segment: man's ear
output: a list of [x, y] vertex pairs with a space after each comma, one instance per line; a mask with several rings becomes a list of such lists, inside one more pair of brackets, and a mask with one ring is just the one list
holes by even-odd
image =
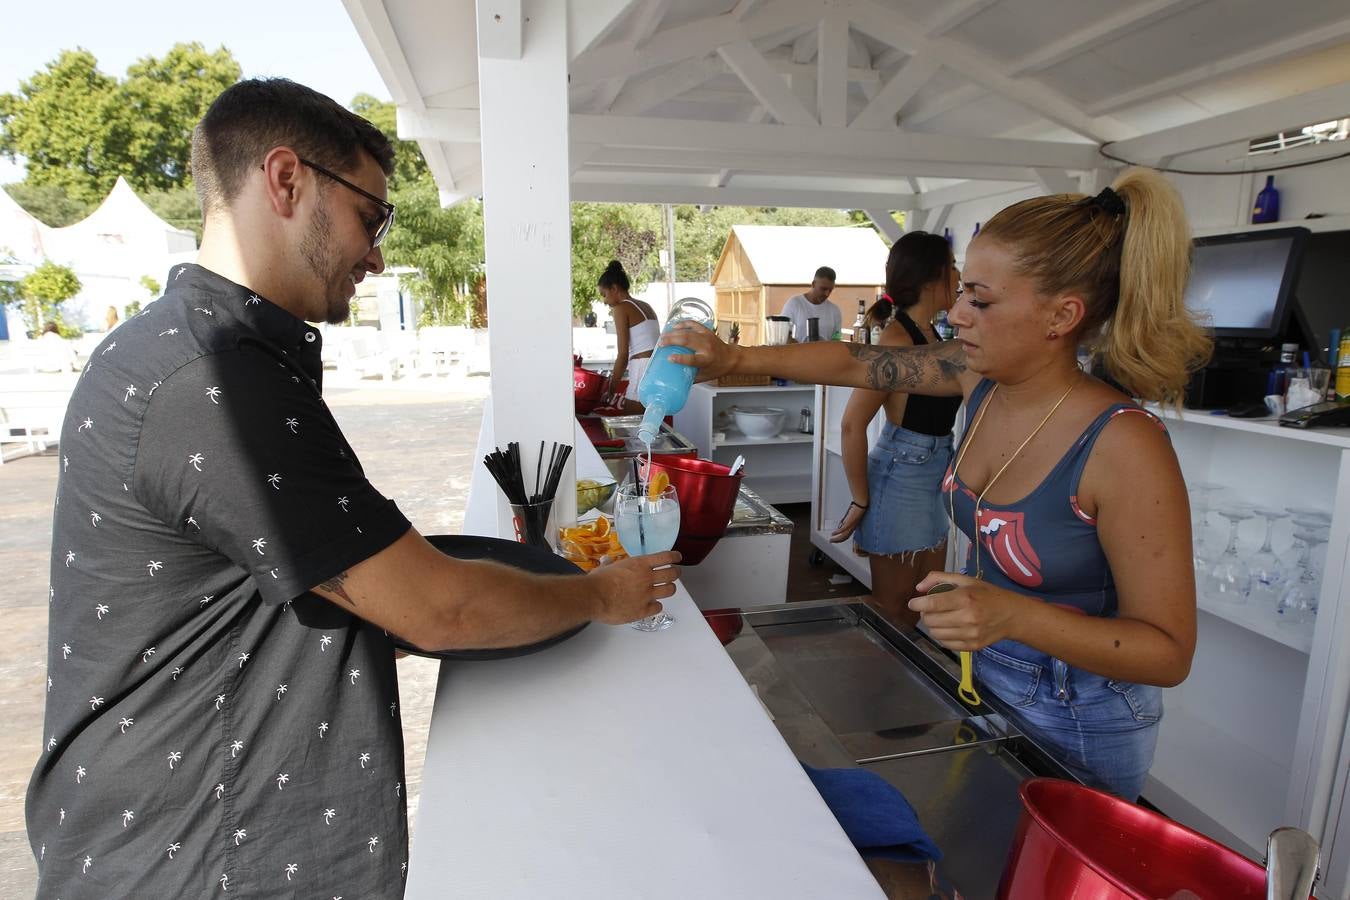
[[296, 153], [288, 147], [281, 146], [273, 149], [265, 156], [262, 166], [265, 191], [269, 204], [275, 212], [286, 219], [294, 215], [303, 192], [313, 182], [305, 178], [304, 167]]

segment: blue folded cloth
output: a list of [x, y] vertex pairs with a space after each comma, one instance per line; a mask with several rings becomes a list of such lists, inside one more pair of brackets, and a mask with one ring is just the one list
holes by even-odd
[[866, 856], [878, 856], [905, 862], [939, 861], [942, 854], [923, 829], [914, 810], [902, 793], [875, 773], [859, 768], [817, 769], [803, 763], [803, 768], [855, 847]]

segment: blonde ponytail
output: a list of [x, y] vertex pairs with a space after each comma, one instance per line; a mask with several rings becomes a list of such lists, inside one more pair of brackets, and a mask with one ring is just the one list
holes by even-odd
[[1153, 170], [1131, 169], [1120, 175], [1112, 186], [1129, 209], [1119, 266], [1119, 295], [1115, 312], [1105, 322], [1098, 350], [1109, 374], [1138, 397], [1178, 407], [1191, 371], [1209, 361], [1213, 342], [1183, 303], [1190, 263], [1191, 237], [1181, 198], [1173, 186]]
[[1209, 360], [1213, 342], [1183, 304], [1192, 244], [1181, 198], [1169, 181], [1150, 169], [1130, 169], [1118, 177], [1111, 190], [1094, 199], [1080, 194], [1053, 195], [1021, 201], [1000, 211], [985, 225], [979, 239], [995, 241], [1013, 251], [1018, 272], [1033, 279], [1039, 292], [1052, 297], [1072, 292], [1082, 296], [1086, 308], [1083, 321], [1073, 338], [1090, 344], [1109, 375], [1136, 397], [1178, 407], [1191, 371]]

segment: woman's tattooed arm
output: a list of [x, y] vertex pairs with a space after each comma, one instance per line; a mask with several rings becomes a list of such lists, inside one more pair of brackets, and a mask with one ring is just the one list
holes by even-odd
[[954, 341], [945, 341], [935, 344], [901, 347], [886, 347], [858, 344], [848, 344], [849, 352], [867, 367], [866, 379], [869, 387], [876, 390], [907, 392], [939, 396], [956, 396], [962, 393], [960, 377], [966, 370], [966, 358], [960, 344]]

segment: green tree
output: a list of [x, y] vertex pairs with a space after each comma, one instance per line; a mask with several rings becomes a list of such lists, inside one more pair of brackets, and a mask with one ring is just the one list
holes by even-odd
[[389, 178], [390, 191], [425, 180], [432, 180], [419, 146], [413, 141], [405, 141], [398, 138], [396, 128], [396, 109], [393, 103], [382, 101], [368, 94], [362, 93], [353, 98], [349, 109], [368, 120], [383, 132], [395, 147], [395, 170]]
[[659, 249], [663, 238], [660, 209], [652, 205], [578, 202], [571, 204], [572, 234], [572, 308], [574, 317], [583, 318], [598, 297], [596, 282], [610, 261], [616, 259], [622, 263], [630, 278], [632, 292], [636, 293], [659, 273]]
[[63, 188], [76, 201], [98, 202], [111, 187], [117, 173], [108, 168], [109, 159], [123, 155], [126, 143], [125, 118], [117, 104], [117, 81], [99, 71], [95, 57], [84, 49], [63, 51], [58, 58], [20, 84], [19, 94], [0, 94], [0, 152], [12, 160], [21, 155], [27, 159], [27, 183], [37, 186], [51, 185]]
[[434, 181], [427, 175], [390, 193], [390, 198], [397, 206], [397, 220], [382, 247], [387, 265], [409, 267], [417, 271], [401, 274], [401, 285], [415, 296], [423, 309], [418, 325], [472, 324], [478, 327], [485, 323], [473, 321], [474, 296], [483, 278], [483, 222], [480, 202], [472, 199], [449, 208], [442, 208]]
[[61, 324], [60, 304], [78, 294], [83, 286], [71, 268], [46, 260], [19, 283], [19, 292], [23, 298], [22, 314], [26, 325], [33, 334], [39, 333], [48, 320], [54, 320]]
[[96, 207], [94, 203], [73, 199], [64, 187], [52, 184], [38, 185], [25, 182], [17, 182], [3, 186], [5, 191], [25, 210], [48, 226], [63, 227], [82, 220]]
[[200, 42], [176, 43], [162, 58], [145, 56], [129, 67], [126, 78], [118, 87], [116, 95], [125, 116], [125, 158], [122, 162], [122, 172], [133, 187], [143, 191], [166, 191], [189, 184], [188, 164], [193, 129], [214, 99], [241, 77], [241, 68], [230, 52], [222, 46], [209, 53]]
[[146, 57], [129, 67], [124, 82], [100, 72], [94, 55], [83, 49], [63, 51], [58, 58], [20, 84], [18, 93], [0, 94], [0, 152], [12, 160], [22, 156], [27, 160], [27, 185], [61, 187], [74, 202], [100, 203], [120, 174], [137, 190], [168, 190], [189, 185], [188, 164], [191, 131], [212, 100], [241, 74], [238, 64], [224, 47], [209, 53], [197, 42], [173, 46], [162, 58]]
[[195, 190], [190, 187], [180, 187], [164, 190], [154, 190], [143, 192], [140, 197], [152, 211], [162, 219], [175, 227], [193, 232], [199, 244], [202, 236], [202, 217], [199, 203]]

